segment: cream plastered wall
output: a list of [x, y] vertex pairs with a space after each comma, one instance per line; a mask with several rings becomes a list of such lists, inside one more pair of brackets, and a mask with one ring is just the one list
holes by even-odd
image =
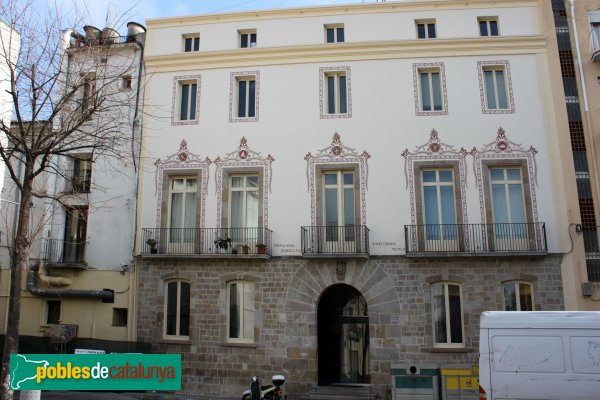
[[[483, 39], [476, 36], [476, 15], [499, 15], [505, 7], [477, 9], [470, 14], [470, 24], [454, 10], [425, 13], [438, 21], [458, 19], [453, 25], [458, 33], [447, 34], [448, 39], [417, 41], [413, 37], [384, 44], [362, 43], [355, 32], [357, 43], [338, 46], [316, 45], [308, 49], [303, 46], [278, 49], [249, 49], [153, 57], [159, 49], [151, 50], [146, 62], [152, 75], [147, 88], [145, 102], [153, 105], [164, 118], [146, 121], [144, 136], [145, 167], [142, 177], [140, 228], [156, 226], [157, 205], [154, 161], [177, 152], [182, 139], [186, 140], [189, 151], [213, 160], [237, 149], [242, 136], [247, 137], [250, 149], [274, 156], [272, 190], [269, 196], [269, 228], [273, 230], [273, 244], [291, 244], [300, 254], [300, 225], [311, 225], [310, 200], [307, 184], [305, 155], [330, 146], [334, 132], [340, 133], [343, 143], [361, 153], [364, 149], [371, 155], [366, 196], [366, 224], [371, 230], [371, 248], [371, 255], [404, 254], [403, 226], [411, 223], [409, 191], [406, 186], [403, 149], [414, 150], [428, 141], [431, 130], [436, 129], [442, 142], [469, 150], [493, 142], [501, 126], [510, 140], [522, 145], [525, 150], [535, 146], [538, 185], [536, 189], [539, 222], [546, 222], [549, 252], [567, 252], [569, 247], [562, 179], [548, 173], [556, 161], [550, 156], [557, 153], [557, 142], [548, 140], [547, 119], [553, 119], [552, 110], [545, 105], [538, 77], [546, 43], [539, 27], [540, 16], [527, 6], [516, 10], [530, 16], [527, 23], [515, 24], [515, 32], [521, 31], [524, 36]], [[482, 114], [477, 67], [477, 61], [509, 61], [516, 113], [495, 115]], [[416, 116], [413, 80], [413, 63], [444, 63], [447, 89], [448, 114], [440, 116]], [[352, 118], [321, 119], [319, 115], [319, 67], [350, 66]], [[258, 122], [228, 122], [230, 73], [235, 72], [260, 71], [260, 113]], [[199, 124], [173, 127], [170, 122], [174, 76], [201, 75]], [[479, 199], [473, 171], [473, 157], [467, 156], [467, 211], [470, 224], [481, 222]], [[206, 204], [205, 227], [217, 227], [214, 165], [211, 165]], [[371, 23], [363, 25], [363, 31], [369, 31], [369, 26], [379, 26], [379, 16], [389, 23], [391, 15], [364, 15]], [[162, 37], [172, 28], [154, 27], [150, 20], [148, 37]], [[301, 23], [314, 26], [322, 34], [323, 19], [305, 17]], [[340, 17], [329, 21], [344, 22], [344, 7], [336, 7]], [[422, 16], [411, 13], [403, 16], [410, 21]], [[263, 21], [252, 24], [261, 33]], [[273, 255], [283, 255], [276, 246]], [[500, 16], [500, 31], [504, 30]]]

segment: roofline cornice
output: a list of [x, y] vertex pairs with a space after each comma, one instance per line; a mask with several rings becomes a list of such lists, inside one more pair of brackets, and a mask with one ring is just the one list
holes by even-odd
[[222, 51], [181, 53], [146, 57], [145, 61], [147, 69], [155, 73], [160, 72], [198, 70], [222, 68], [231, 68], [312, 63], [342, 62], [385, 59], [432, 58], [464, 56], [491, 56], [541, 53], [546, 51], [546, 37], [541, 35], [511, 37], [446, 39], [372, 42], [337, 44], [333, 46], [324, 44], [301, 46], [241, 49]]
[[208, 14], [150, 19], [146, 20], [146, 26], [149, 31], [160, 28], [232, 22], [253, 21], [276, 19], [313, 17], [317, 16], [383, 13], [410, 12], [440, 10], [472, 9], [506, 7], [538, 7], [543, 0], [422, 0], [424, 1], [394, 2], [338, 5], [332, 6], [321, 6], [249, 11], [230, 13]]

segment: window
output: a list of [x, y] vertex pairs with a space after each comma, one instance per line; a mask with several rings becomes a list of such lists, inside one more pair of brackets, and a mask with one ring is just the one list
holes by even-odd
[[347, 85], [346, 74], [343, 72], [335, 72], [326, 74], [325, 79], [327, 83], [327, 114], [343, 114], [347, 113]]
[[255, 117], [256, 82], [255, 77], [247, 77], [243, 78], [239, 77], [237, 80], [237, 118], [243, 118], [247, 117], [250, 118]]
[[254, 283], [243, 281], [233, 281], [228, 283], [228, 332], [227, 337], [229, 341], [236, 342], [254, 342]]
[[81, 111], [84, 119], [87, 120], [91, 119], [91, 114], [95, 111], [96, 87], [96, 78], [95, 73], [88, 73], [83, 76], [83, 81], [81, 103]]
[[[449, 169], [425, 169], [421, 171], [423, 220], [425, 225], [425, 238], [428, 242], [432, 240], [439, 241], [456, 241], [458, 233], [457, 230], [457, 219], [456, 215], [453, 170]], [[444, 245], [442, 249], [447, 248]], [[439, 247], [438, 243], [435, 247]]]
[[526, 215], [521, 167], [515, 166], [513, 167], [490, 167], [489, 170], [492, 215], [497, 249], [502, 247], [502, 241], [506, 241], [505, 245], [513, 248], [518, 244], [519, 240], [526, 240], [528, 236], [528, 227], [526, 223]]
[[125, 308], [113, 308], [113, 320], [112, 325], [114, 326], [123, 327], [127, 326], [127, 320], [128, 310]]
[[62, 262], [65, 263], [84, 264], [85, 260], [85, 252], [87, 236], [87, 219], [88, 207], [71, 207], [66, 209], [65, 227]]
[[479, 17], [478, 20], [479, 26], [480, 36], [499, 36], [498, 27], [498, 21], [496, 17]]
[[121, 86], [122, 90], [131, 90], [132, 88], [132, 77], [129, 75], [125, 75], [127, 76], [123, 76], [122, 79]]
[[461, 290], [460, 285], [452, 283], [436, 283], [432, 285], [432, 304], [433, 322], [434, 342], [435, 346], [454, 347], [460, 347], [464, 345], [463, 336], [463, 322], [462, 313]]
[[516, 281], [511, 282], [506, 282], [502, 284], [504, 297], [504, 311], [533, 311], [533, 291], [532, 284], [528, 282]]
[[186, 35], [183, 37], [184, 41], [184, 52], [195, 52], [199, 51], [200, 38], [199, 35]]
[[483, 62], [478, 62], [479, 70], [479, 79], [482, 108], [482, 113], [493, 114], [514, 113], [515, 109], [513, 101], [510, 72], [508, 61], [489, 61]]
[[445, 78], [445, 71], [443, 63], [425, 63], [423, 64], [413, 64], [413, 69], [415, 89], [415, 97], [416, 115], [445, 115], [448, 113], [447, 106], [447, 100]]
[[196, 120], [196, 107], [197, 87], [197, 83], [193, 82], [181, 82], [180, 85], [180, 91], [181, 95], [180, 100], [180, 115], [179, 119], [183, 121], [188, 120]]
[[357, 200], [356, 196], [354, 171], [323, 171], [322, 177], [323, 193], [323, 217], [325, 228], [325, 237], [324, 250], [328, 252], [334, 252], [348, 250], [356, 240], [357, 232], [356, 233], [357, 214], [356, 206]]
[[200, 75], [186, 75], [184, 76], [175, 76], [173, 84], [172, 106], [171, 125], [193, 125], [198, 124], [198, 114], [200, 95]]
[[259, 198], [259, 175], [232, 175], [230, 178], [230, 228], [258, 228], [259, 206], [260, 201]]
[[417, 32], [417, 36], [419, 39], [436, 38], [436, 27], [435, 20], [429, 20], [423, 21], [417, 20], [419, 21], [415, 21]]
[[171, 254], [177, 253], [184, 254], [194, 253], [198, 244], [197, 235], [197, 218], [198, 180], [196, 176], [174, 176], [169, 179], [168, 221], [168, 252]]
[[57, 300], [48, 300], [47, 303], [47, 316], [46, 323], [49, 324], [58, 324], [60, 323], [61, 305], [61, 301]]
[[70, 183], [70, 187], [69, 189], [76, 193], [89, 193], [91, 188], [92, 158], [90, 154], [73, 156], [72, 163], [72, 167]]
[[182, 281], [170, 281], [166, 282], [165, 299], [165, 328], [164, 332], [166, 337], [173, 338], [189, 338], [190, 312], [190, 283]]
[[341, 43], [345, 41], [344, 36], [344, 25], [325, 25], [325, 38], [327, 43]]
[[255, 30], [250, 30], [252, 31], [239, 31], [240, 48], [244, 48], [255, 47], [257, 46], [257, 34]]

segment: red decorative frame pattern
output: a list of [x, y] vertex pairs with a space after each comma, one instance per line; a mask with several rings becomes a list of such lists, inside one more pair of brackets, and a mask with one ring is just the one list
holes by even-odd
[[[173, 79], [172, 104], [171, 117], [171, 126], [186, 125], [197, 125], [199, 122], [200, 94], [201, 90], [201, 75], [185, 75], [183, 76], [175, 76]], [[176, 108], [177, 102], [177, 97], [179, 90], [179, 82], [184, 81], [192, 81], [197, 80], [196, 103], [196, 111], [194, 120], [186, 120], [182, 121], [176, 118], [178, 112]]]
[[[230, 76], [229, 110], [229, 122], [256, 122], [259, 120], [260, 100], [260, 71], [244, 71], [242, 72], [232, 72]], [[244, 117], [242, 118], [234, 117], [234, 106], [235, 90], [237, 86], [236, 83], [236, 77], [255, 77], [255, 117]]]
[[[319, 94], [320, 116], [321, 119], [352, 118], [352, 107], [351, 84], [351, 72], [349, 66], [340, 66], [338, 67], [320, 67], [319, 72]], [[346, 72], [347, 105], [347, 113], [343, 114], [329, 114], [325, 112], [324, 81], [324, 77], [326, 73], [331, 72], [341, 72]]]

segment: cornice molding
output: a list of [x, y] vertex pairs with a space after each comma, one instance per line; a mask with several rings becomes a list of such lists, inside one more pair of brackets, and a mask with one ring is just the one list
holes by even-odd
[[324, 6], [262, 10], [229, 13], [209, 14], [150, 19], [145, 22], [149, 31], [153, 29], [175, 27], [221, 23], [295, 18], [316, 17], [332, 15], [341, 15], [407, 12], [436, 11], [445, 10], [516, 7], [540, 7], [540, 0], [429, 0], [425, 1], [394, 2]]
[[466, 56], [488, 56], [544, 53], [547, 46], [545, 36], [541, 35], [528, 36], [485, 38], [478, 37], [474, 38], [396, 41], [353, 43], [346, 43], [335, 46], [323, 45], [243, 49], [209, 52], [184, 53], [156, 56], [145, 57], [146, 66], [151, 73], [228, 68], [250, 67], [278, 65], [357, 61], [385, 59], [396, 59], [431, 58]]

